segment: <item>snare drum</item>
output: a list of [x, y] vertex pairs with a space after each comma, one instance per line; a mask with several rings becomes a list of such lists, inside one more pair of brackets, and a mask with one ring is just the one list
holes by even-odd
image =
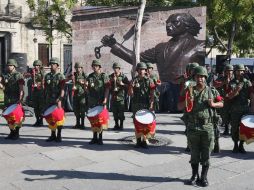
[[245, 141], [247, 145], [248, 144], [252, 142], [254, 142], [254, 115], [244, 115], [241, 119], [240, 127], [239, 132], [239, 139]]
[[64, 123], [65, 118], [64, 117], [64, 112], [63, 108], [59, 108], [55, 105], [53, 105], [47, 109], [43, 114], [43, 116], [46, 120], [49, 125], [48, 127], [51, 129], [55, 129], [59, 126], [62, 126]]
[[155, 115], [154, 113], [146, 109], [142, 109], [142, 110], [137, 111], [135, 115], [134, 120], [135, 129], [136, 137], [138, 138], [144, 135], [144, 136], [148, 137], [146, 138], [153, 137], [155, 134], [156, 124]]
[[90, 122], [92, 131], [95, 132], [100, 132], [104, 129], [106, 129], [108, 128], [109, 114], [107, 109], [102, 106], [97, 106], [89, 109], [88, 108], [87, 117]]
[[24, 120], [24, 111], [23, 107], [19, 104], [12, 104], [3, 111], [2, 115], [6, 120], [8, 124], [11, 129], [14, 129], [15, 126], [20, 125], [21, 128], [21, 125]]

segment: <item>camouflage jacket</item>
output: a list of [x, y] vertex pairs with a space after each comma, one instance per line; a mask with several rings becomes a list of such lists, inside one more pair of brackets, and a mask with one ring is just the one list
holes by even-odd
[[105, 73], [101, 73], [97, 75], [97, 74], [93, 72], [94, 73], [89, 74], [88, 78], [87, 76], [88, 87], [87, 85], [88, 91], [88, 101], [89, 107], [90, 107], [102, 104], [102, 101], [103, 103], [106, 88], [110, 87], [109, 86], [109, 81], [108, 77]]
[[84, 72], [80, 73], [75, 72], [74, 75], [74, 80], [75, 80], [74, 82], [75, 88], [74, 94], [75, 98], [76, 96], [78, 97], [85, 96], [86, 92], [85, 94], [85, 90], [84, 86], [85, 87], [84, 83], [87, 77], [87, 76]]
[[[114, 74], [113, 72], [110, 76], [109, 74], [110, 86], [110, 92], [112, 97], [112, 101], [123, 101], [125, 99], [125, 95], [127, 87], [127, 86], [129, 83], [129, 81], [127, 77], [122, 73], [120, 73], [119, 77], [118, 75], [115, 82], [114, 78]], [[120, 85], [121, 81], [124, 85]]]
[[61, 91], [64, 87], [65, 83], [65, 79], [64, 75], [58, 72], [54, 74], [55, 73], [50, 72], [45, 75], [45, 80], [44, 78], [45, 84], [45, 90], [44, 88], [45, 93], [46, 105], [53, 104], [55, 104], [56, 100], [60, 97]]

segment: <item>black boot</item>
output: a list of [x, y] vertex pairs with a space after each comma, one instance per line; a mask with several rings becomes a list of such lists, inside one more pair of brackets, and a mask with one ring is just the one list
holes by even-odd
[[95, 132], [93, 133], [93, 137], [92, 140], [88, 143], [90, 144], [94, 144], [98, 143], [97, 132]]
[[4, 138], [7, 139], [12, 139], [12, 138], [14, 134], [14, 130], [12, 129], [10, 129], [10, 134], [6, 137]]
[[57, 133], [56, 142], [61, 142], [62, 140], [61, 134], [62, 126], [58, 126], [57, 129]]
[[216, 153], [220, 153], [219, 139], [216, 139], [214, 143], [215, 143], [214, 146], [213, 152]]
[[137, 141], [135, 147], [136, 148], [140, 148], [142, 145], [141, 141], [141, 137], [140, 137], [135, 140]]
[[38, 124], [38, 126], [43, 126], [43, 118], [41, 117], [39, 117]]
[[47, 142], [51, 142], [56, 140], [56, 132], [52, 130], [51, 131], [51, 136], [45, 141]]
[[185, 152], [190, 152], [190, 149], [188, 144], [186, 148], [185, 147]]
[[243, 154], [246, 154], [246, 152], [243, 145], [244, 143], [244, 141], [240, 141], [239, 146], [239, 152]]
[[123, 130], [123, 124], [124, 120], [120, 120], [120, 125], [119, 130]]
[[14, 133], [11, 139], [14, 140], [20, 139], [19, 138], [19, 131], [20, 127], [16, 127], [14, 130]]
[[119, 130], [119, 128], [118, 119], [115, 119], [115, 125], [113, 129], [114, 130]]
[[99, 138], [98, 143], [99, 145], [103, 145], [103, 141], [102, 136], [103, 130], [100, 134], [99, 132]]
[[191, 177], [187, 182], [188, 185], [196, 185], [197, 182], [199, 182], [199, 173], [198, 172], [199, 168], [199, 164], [191, 164], [192, 170], [192, 176]]
[[232, 151], [234, 153], [238, 153], [239, 152], [238, 141], [234, 141], [234, 147]]
[[224, 125], [225, 128], [223, 134], [224, 135], [228, 136], [229, 134], [229, 125], [227, 124]]
[[76, 115], [76, 125], [72, 127], [75, 129], [79, 128], [80, 126], [80, 117], [77, 117]]
[[207, 179], [207, 175], [209, 168], [209, 166], [202, 166], [201, 177], [200, 181], [200, 185], [203, 187], [207, 187], [209, 184]]
[[143, 140], [141, 144], [141, 147], [147, 149], [148, 149], [148, 146], [146, 140]]
[[81, 117], [81, 124], [79, 128], [81, 129], [85, 129], [85, 118], [83, 117]]
[[39, 117], [36, 117], [36, 122], [31, 126], [37, 127], [35, 126], [39, 126]]

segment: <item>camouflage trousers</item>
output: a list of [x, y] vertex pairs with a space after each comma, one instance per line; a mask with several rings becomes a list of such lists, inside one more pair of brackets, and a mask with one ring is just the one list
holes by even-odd
[[231, 133], [231, 137], [233, 141], [239, 141], [239, 128], [241, 120], [241, 117], [246, 114], [248, 113], [248, 112], [247, 108], [246, 110], [237, 109], [239, 110], [233, 110], [230, 116], [232, 117], [230, 117]]
[[73, 99], [73, 110], [76, 117], [85, 117], [85, 112], [87, 111], [86, 98], [83, 96], [74, 96]]
[[124, 116], [125, 106], [124, 101], [112, 101], [111, 104], [111, 109], [113, 113], [114, 120], [125, 120], [125, 114]]
[[224, 103], [224, 107], [220, 109], [220, 113], [222, 121], [222, 123], [228, 125], [230, 123], [231, 111], [231, 107], [229, 103]]
[[188, 126], [188, 129], [187, 136], [191, 152], [191, 156], [190, 163], [193, 164], [199, 164], [199, 163], [204, 166], [206, 166], [210, 165], [210, 155], [212, 151], [214, 144], [214, 131], [212, 123], [208, 123], [208, 124], [200, 126], [198, 125], [199, 124], [195, 125]]
[[32, 93], [32, 103], [34, 110], [34, 111], [36, 118], [41, 117], [44, 107], [44, 98], [43, 91], [41, 90], [37, 90], [35, 89]]

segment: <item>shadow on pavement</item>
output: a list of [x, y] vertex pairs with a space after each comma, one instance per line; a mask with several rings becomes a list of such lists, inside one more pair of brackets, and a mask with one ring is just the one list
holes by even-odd
[[52, 180], [65, 179], [99, 179], [115, 181], [127, 181], [148, 182], [155, 183], [162, 182], [173, 182], [175, 181], [184, 182], [186, 181], [178, 178], [177, 178], [150, 176], [141, 176], [129, 175], [117, 173], [108, 173], [88, 172], [84, 171], [66, 170], [47, 170], [49, 171], [41, 170], [25, 170], [21, 172], [27, 175], [34, 176], [36, 177], [32, 178], [25, 178], [26, 181], [47, 180], [52, 179]]

